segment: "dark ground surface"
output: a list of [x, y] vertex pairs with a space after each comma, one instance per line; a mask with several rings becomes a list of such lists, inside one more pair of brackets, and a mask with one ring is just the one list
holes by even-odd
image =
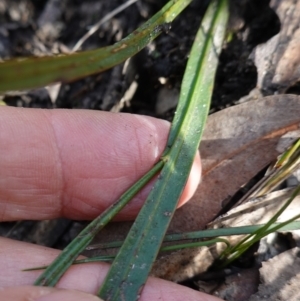
[[[208, 2], [199, 0], [193, 2], [173, 23], [169, 32], [163, 34], [131, 60], [128, 68], [124, 71], [124, 64], [113, 69], [72, 83], [62, 85], [58, 97], [51, 100], [46, 88], [23, 93], [14, 93], [3, 98], [7, 105], [42, 108], [79, 108], [99, 110], [110, 110], [149, 115], [171, 120], [174, 112], [174, 101], [168, 101], [177, 97], [190, 47]], [[121, 0], [102, 1], [98, 0], [80, 1], [68, 0], [54, 1], [20, 0], [16, 1], [2, 0], [0, 4], [0, 59], [6, 59], [23, 56], [67, 53], [86, 32], [88, 28], [125, 1]], [[230, 24], [232, 38], [224, 47], [220, 60], [212, 102], [212, 112], [234, 105], [240, 98], [247, 95], [256, 85], [257, 71], [249, 56], [255, 46], [266, 41], [280, 30], [280, 26], [277, 16], [268, 6], [269, 1], [255, 0], [232, 0], [232, 14]], [[0, 235], [62, 249], [82, 227], [83, 223], [61, 219], [53, 221], [39, 222], [4, 223], [0, 224]], [[143, 0], [136, 3], [107, 22], [83, 45], [83, 49], [91, 49], [112, 44], [126, 36], [161, 8], [168, 1], [156, 0]], [[137, 85], [137, 91], [123, 103], [119, 103], [134, 81]], [[47, 20], [51, 22], [51, 26], [47, 26]]]
[[[138, 88], [130, 104], [122, 110], [134, 113], [151, 115], [165, 118], [173, 115], [160, 113], [155, 109], [159, 92], [166, 89], [178, 92], [183, 74], [189, 50], [208, 1], [194, 1], [173, 23], [170, 31], [161, 36], [133, 59], [128, 72], [122, 73], [123, 66], [118, 66], [111, 70], [70, 84], [63, 85], [54, 105], [46, 93], [33, 92], [27, 97], [14, 96], [6, 99], [7, 104], [30, 107], [59, 108], [81, 108], [101, 110], [109, 110], [120, 101], [133, 80], [137, 80]], [[18, 56], [43, 55], [47, 54], [68, 52], [86, 32], [88, 28], [121, 4], [124, 1], [70, 1], [66, 0], [58, 1], [40, 1], [21, 0], [17, 1], [0, 1], [0, 56], [5, 59]], [[230, 105], [249, 92], [256, 85], [256, 70], [249, 57], [252, 49], [258, 44], [267, 40], [279, 30], [279, 25], [277, 17], [268, 7], [268, 1], [254, 1], [245, 0], [232, 2], [232, 8], [231, 29], [234, 34], [232, 41], [225, 46], [220, 62], [213, 99], [213, 109], [218, 110]], [[151, 0], [139, 1], [126, 10], [107, 22], [83, 45], [83, 49], [91, 49], [112, 44], [131, 32], [163, 6], [166, 1]], [[160, 78], [166, 79], [162, 85]], [[46, 24], [50, 20], [51, 26]]]

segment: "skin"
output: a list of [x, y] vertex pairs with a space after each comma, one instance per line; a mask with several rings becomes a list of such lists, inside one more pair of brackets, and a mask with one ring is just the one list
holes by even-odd
[[[92, 219], [98, 215], [157, 162], [165, 146], [169, 129], [169, 123], [164, 121], [148, 117], [124, 114], [74, 110], [44, 110], [3, 107], [0, 111], [0, 221], [33, 220], [41, 220], [62, 217], [74, 219]], [[109, 265], [104, 263], [95, 263], [72, 266], [62, 278], [56, 288], [35, 287], [31, 286], [41, 271], [21, 272], [23, 268], [48, 264], [56, 257], [60, 251], [0, 237], [0, 300], [25, 301], [43, 301], [68, 300], [77, 301], [100, 300], [94, 295], [103, 281]], [[149, 278], [141, 296], [140, 301], [160, 300], [169, 301], [182, 300], [217, 301], [218, 299], [161, 279]], [[183, 204], [193, 195], [200, 180], [201, 167], [199, 154], [197, 154], [190, 176], [179, 204]], [[134, 219], [151, 187], [150, 182], [116, 218], [116, 220], [125, 220]]]

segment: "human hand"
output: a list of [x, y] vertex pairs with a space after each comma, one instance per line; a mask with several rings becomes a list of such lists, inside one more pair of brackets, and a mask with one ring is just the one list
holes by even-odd
[[[85, 220], [94, 218], [119, 197], [122, 192], [148, 171], [159, 158], [165, 146], [170, 125], [164, 121], [148, 117], [124, 114], [115, 114], [104, 112], [69, 110], [44, 110], [3, 107], [0, 111], [0, 221], [11, 221], [29, 219], [41, 220], [62, 217]], [[103, 263], [94, 263], [72, 266], [61, 279], [56, 288], [30, 286], [41, 272], [40, 271], [22, 272], [24, 268], [48, 264], [60, 253], [56, 250], [0, 237], [0, 300], [65, 301], [79, 301], [98, 300], [94, 295], [101, 284], [110, 265]], [[149, 278], [141, 296], [141, 301], [168, 300], [190, 300], [217, 301], [218, 299], [160, 279]], [[148, 185], [123, 210], [115, 219], [120, 220], [134, 219], [152, 185]], [[200, 180], [200, 158], [197, 156], [180, 202], [181, 205], [192, 196]]]

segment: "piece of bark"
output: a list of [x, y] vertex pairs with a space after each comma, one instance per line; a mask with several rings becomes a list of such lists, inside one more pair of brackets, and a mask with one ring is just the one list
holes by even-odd
[[300, 277], [300, 248], [295, 248], [282, 253], [275, 257], [264, 263], [260, 271], [260, 276], [262, 284], [259, 287], [259, 291], [248, 300], [250, 301], [266, 300], [271, 301], [300, 301], [300, 289], [299, 285]]
[[300, 31], [299, 27], [300, 17], [300, 1], [290, 0], [272, 0], [270, 3], [270, 7], [276, 12], [280, 20], [281, 24], [280, 32], [265, 43], [257, 46], [251, 55], [254, 60], [258, 73], [257, 88], [264, 95], [269, 95], [275, 92], [279, 93], [283, 93], [300, 79], [300, 71], [299, 67], [300, 61], [300, 54], [299, 50], [300, 44]]
[[250, 296], [257, 292], [258, 287], [259, 283], [259, 273], [257, 268], [248, 269], [242, 270], [240, 272], [226, 277], [224, 283], [220, 286], [212, 293], [216, 296], [225, 300], [232, 301], [243, 301], [248, 300]]

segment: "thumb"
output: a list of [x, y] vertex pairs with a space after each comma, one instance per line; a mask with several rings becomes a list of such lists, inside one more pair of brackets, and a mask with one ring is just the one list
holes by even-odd
[[102, 301], [98, 297], [90, 294], [81, 292], [82, 291], [59, 289], [46, 287], [28, 286], [23, 286], [19, 287], [0, 288], [0, 300], [21, 301], [29, 300], [32, 301], [62, 301], [60, 300], [69, 301]]

